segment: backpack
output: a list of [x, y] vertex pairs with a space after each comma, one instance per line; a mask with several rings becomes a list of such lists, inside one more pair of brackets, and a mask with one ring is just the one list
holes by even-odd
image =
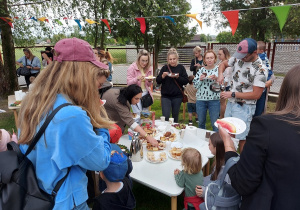
[[59, 189], [68, 175], [70, 168], [68, 168], [67, 174], [60, 180], [58, 182], [54, 188], [51, 195], [39, 188], [38, 181], [35, 172], [35, 168], [27, 156], [32, 150], [43, 134], [47, 126], [58, 111], [65, 106], [72, 105], [69, 103], [65, 103], [56, 108], [46, 119], [40, 129], [34, 137], [25, 154], [21, 152], [19, 145], [12, 141], [7, 144], [8, 151], [0, 152], [0, 210], [48, 210], [53, 209], [55, 202], [55, 197]]
[[240, 209], [241, 197], [235, 190], [231, 185], [224, 181], [227, 173], [230, 168], [238, 162], [239, 158], [240, 157], [232, 157], [226, 162], [221, 178], [211, 182], [206, 188], [205, 193], [205, 202], [200, 204], [200, 210], [238, 210]]

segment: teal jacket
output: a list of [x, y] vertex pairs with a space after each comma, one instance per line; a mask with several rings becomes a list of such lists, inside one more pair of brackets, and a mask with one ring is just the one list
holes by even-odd
[[[98, 171], [102, 171], [109, 165], [111, 148], [109, 142], [109, 134], [107, 129], [97, 129], [94, 131], [90, 119], [84, 110], [77, 106], [67, 106], [60, 110], [49, 124], [44, 134], [38, 142], [35, 149], [27, 156], [32, 162], [36, 169], [36, 173], [40, 188], [50, 194], [59, 180], [66, 175], [68, 167], [71, 167], [70, 172], [57, 194], [55, 203], [54, 210], [68, 209], [72, 209], [76, 206], [80, 205], [88, 199], [86, 170]], [[60, 105], [69, 101], [62, 95], [58, 94], [54, 105], [54, 109]], [[20, 149], [24, 154], [27, 149], [28, 145], [20, 145]], [[44, 121], [42, 121], [37, 127], [38, 130]]]

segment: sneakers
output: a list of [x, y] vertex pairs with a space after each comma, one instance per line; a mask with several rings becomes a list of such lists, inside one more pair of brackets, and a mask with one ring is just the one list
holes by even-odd
[[188, 125], [191, 126], [193, 125], [192, 119], [191, 121], [190, 119]]
[[199, 122], [198, 118], [194, 119], [196, 120], [196, 123], [200, 123]]

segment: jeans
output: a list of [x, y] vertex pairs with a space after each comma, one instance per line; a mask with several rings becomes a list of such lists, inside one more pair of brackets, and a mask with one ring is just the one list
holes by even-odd
[[209, 114], [212, 127], [213, 127], [213, 131], [218, 131], [218, 129], [214, 124], [219, 117], [220, 111], [220, 100], [211, 100], [207, 101], [197, 100], [196, 104], [196, 108], [199, 122], [198, 125], [198, 127], [202, 129], [206, 129], [206, 116], [207, 110], [209, 110]]
[[260, 98], [257, 100], [255, 113], [253, 117], [258, 116], [259, 116], [264, 113], [266, 98], [267, 90], [266, 87], [262, 94]]
[[168, 121], [170, 116], [171, 110], [172, 108], [172, 117], [174, 118], [174, 122], [178, 122], [180, 108], [182, 101], [182, 97], [178, 98], [171, 98], [161, 97], [162, 113], [163, 116], [165, 116], [165, 120]]

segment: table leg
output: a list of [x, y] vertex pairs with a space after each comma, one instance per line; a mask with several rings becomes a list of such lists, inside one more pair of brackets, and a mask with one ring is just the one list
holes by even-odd
[[177, 210], [177, 196], [172, 196], [171, 199], [171, 210]]
[[18, 129], [17, 125], [18, 119], [17, 109], [16, 111], [14, 108], [13, 113], [14, 111], [15, 124], [17, 129]]
[[183, 103], [183, 120], [185, 120], [185, 116], [186, 108], [186, 103]]

